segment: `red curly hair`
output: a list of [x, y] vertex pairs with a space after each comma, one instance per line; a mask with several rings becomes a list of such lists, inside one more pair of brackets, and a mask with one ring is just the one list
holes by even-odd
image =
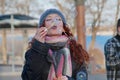
[[89, 60], [89, 56], [86, 50], [84, 50], [82, 46], [80, 46], [82, 45], [77, 43], [77, 42], [73, 37], [73, 35], [70, 30], [69, 27], [67, 27], [64, 23], [63, 29], [64, 27], [65, 33], [66, 33], [68, 37], [70, 37], [69, 43], [71, 56], [75, 61], [77, 63], [81, 65], [84, 63], [82, 62], [87, 62], [88, 64]]

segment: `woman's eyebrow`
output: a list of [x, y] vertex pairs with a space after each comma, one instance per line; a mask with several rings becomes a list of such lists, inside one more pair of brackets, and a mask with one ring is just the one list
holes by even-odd
[[[47, 16], [47, 18], [51, 18], [53, 16], [48, 15], [50, 16]], [[55, 16], [55, 18], [62, 18], [59, 16]]]
[[57, 17], [62, 18], [59, 16], [54, 16]]
[[47, 16], [47, 18], [50, 18], [52, 16]]

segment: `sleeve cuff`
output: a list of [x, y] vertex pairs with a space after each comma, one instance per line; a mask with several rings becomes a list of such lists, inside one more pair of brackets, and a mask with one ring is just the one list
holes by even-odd
[[[49, 46], [45, 43], [40, 42], [37, 40], [35, 40], [32, 44], [32, 49], [42, 54], [43, 52], [45, 56], [46, 55], [48, 51], [49, 50]], [[45, 53], [46, 53], [46, 54], [45, 54]]]

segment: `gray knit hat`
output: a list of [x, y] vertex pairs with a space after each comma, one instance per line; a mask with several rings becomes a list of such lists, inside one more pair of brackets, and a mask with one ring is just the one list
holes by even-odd
[[63, 23], [66, 24], [66, 20], [64, 16], [59, 10], [55, 9], [47, 9], [41, 16], [40, 18], [38, 27], [40, 27], [43, 23], [46, 17], [50, 14], [54, 14], [54, 13], [59, 15], [62, 19]]

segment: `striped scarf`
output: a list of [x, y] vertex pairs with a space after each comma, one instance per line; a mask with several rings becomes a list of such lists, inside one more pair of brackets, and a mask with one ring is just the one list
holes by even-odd
[[48, 76], [48, 79], [46, 80], [55, 80], [55, 78], [57, 78], [63, 75], [66, 76], [64, 75], [71, 76], [72, 76], [72, 71], [71, 58], [69, 49], [65, 47], [65, 43], [63, 42], [58, 42], [60, 43], [52, 44], [52, 45], [50, 49], [49, 50], [49, 57], [52, 59], [50, 68]]

